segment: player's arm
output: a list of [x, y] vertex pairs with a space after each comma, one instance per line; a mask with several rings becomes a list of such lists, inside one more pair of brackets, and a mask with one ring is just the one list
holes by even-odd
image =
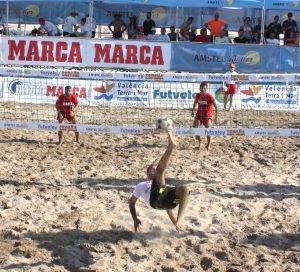
[[217, 105], [215, 99], [213, 102], [213, 105], [215, 109], [215, 123], [217, 126], [218, 122], [218, 110]]
[[138, 219], [135, 206], [138, 199], [138, 198], [133, 195], [132, 195], [130, 199], [129, 200], [129, 207], [132, 218], [134, 222], [134, 226], [135, 232], [136, 232], [140, 230], [141, 221]]
[[196, 99], [195, 99], [192, 110], [192, 117], [194, 117], [194, 112], [196, 107], [196, 103], [197, 105]]

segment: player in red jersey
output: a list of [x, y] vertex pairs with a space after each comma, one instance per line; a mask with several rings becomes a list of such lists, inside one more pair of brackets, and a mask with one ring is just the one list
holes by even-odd
[[[192, 111], [192, 117], [196, 117], [194, 119], [194, 123], [193, 127], [199, 127], [199, 126], [204, 124], [205, 128], [210, 128], [212, 124], [213, 114], [213, 106], [215, 109], [215, 121], [216, 125], [218, 122], [217, 115], [218, 115], [218, 111], [216, 103], [214, 98], [211, 94], [207, 93], [208, 87], [208, 83], [203, 81], [200, 85], [200, 92], [196, 94], [196, 95]], [[207, 142], [206, 149], [209, 150], [211, 141], [211, 137], [207, 135]], [[201, 140], [200, 136], [195, 137], [198, 139], [199, 143], [199, 148], [200, 150]], [[195, 111], [196, 105], [198, 106], [196, 115], [195, 116]]]
[[[71, 89], [73, 89], [69, 86], [65, 86], [65, 94], [59, 96], [56, 102], [57, 115], [57, 119], [59, 123], [63, 123], [65, 119], [66, 120], [72, 124], [76, 124], [76, 110], [78, 106], [78, 102], [77, 98], [75, 94], [71, 94]], [[60, 131], [58, 132], [59, 138], [59, 140], [58, 145], [62, 144], [63, 133], [64, 132]], [[79, 142], [79, 132], [75, 132], [76, 142]]]

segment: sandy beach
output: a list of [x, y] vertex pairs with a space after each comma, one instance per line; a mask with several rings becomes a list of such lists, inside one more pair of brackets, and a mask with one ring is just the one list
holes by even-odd
[[1, 154], [0, 201], [0, 271], [177, 271], [213, 271], [240, 272], [244, 271], [285, 272], [300, 272], [300, 138], [260, 137], [213, 137], [211, 152], [207, 153], [203, 145], [201, 151], [194, 149], [197, 143], [192, 137], [178, 137], [178, 145], [167, 171], [167, 183], [172, 185], [187, 184], [192, 192], [185, 218], [186, 231], [178, 234], [164, 211], [158, 211], [150, 208], [140, 199], [137, 204], [138, 215], [142, 222], [142, 232], [133, 233], [133, 224], [128, 206], [128, 201], [136, 183], [146, 178], [146, 167], [162, 155], [167, 143], [166, 134], [154, 135], [119, 135], [81, 134], [81, 144], [74, 143], [74, 133], [67, 133], [63, 146], [57, 146], [57, 133], [51, 132], [1, 129], [0, 138]]

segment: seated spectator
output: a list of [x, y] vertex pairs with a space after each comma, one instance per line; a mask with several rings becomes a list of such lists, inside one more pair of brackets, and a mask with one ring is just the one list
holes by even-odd
[[161, 35], [156, 35], [156, 40], [159, 41], [170, 41], [170, 39], [168, 35], [166, 33], [166, 29], [167, 28], [163, 27], [161, 29]]
[[151, 32], [151, 34], [147, 35], [146, 38], [148, 40], [156, 41], [157, 40], [156, 29], [152, 29]]
[[292, 31], [292, 32], [289, 33], [289, 38], [288, 38], [284, 41], [284, 45], [291, 46], [297, 46], [299, 42], [298, 41], [299, 37], [297, 37], [297, 33]]
[[227, 31], [223, 30], [220, 32], [220, 36], [215, 37], [214, 42], [215, 43], [231, 43], [230, 39], [228, 39], [230, 38], [226, 36], [226, 32]]
[[252, 37], [250, 42], [248, 43], [255, 44], [260, 44], [260, 37], [259, 32], [258, 32], [254, 30], [252, 34]]
[[266, 38], [268, 38], [270, 33], [273, 32], [275, 33], [275, 38], [280, 39], [279, 35], [282, 33], [282, 27], [280, 23], [279, 22], [279, 16], [275, 16], [274, 18], [274, 22], [270, 23], [266, 29]]
[[193, 42], [194, 41], [197, 34], [197, 28], [196, 27], [192, 27], [190, 32], [189, 33], [189, 41]]
[[202, 28], [200, 32], [200, 35], [197, 35], [195, 38], [194, 42], [210, 43], [211, 41], [211, 39], [209, 35], [207, 35], [207, 30], [206, 28]]
[[137, 16], [132, 15], [132, 16], [128, 17], [130, 18], [130, 22], [129, 22], [127, 30], [128, 38], [129, 39], [136, 39], [137, 31]]
[[152, 14], [151, 12], [147, 12], [146, 19], [143, 23], [143, 27], [144, 35], [146, 36], [150, 34], [151, 34], [151, 30], [155, 27], [155, 23], [151, 18]]
[[77, 18], [78, 12], [76, 10], [72, 10], [74, 11], [71, 11], [70, 16], [66, 17], [64, 24], [63, 31], [63, 37], [68, 36], [74, 32], [77, 22]]
[[252, 38], [253, 27], [252, 27], [251, 23], [251, 19], [250, 17], [246, 17], [244, 20], [244, 23], [245, 24], [241, 25], [239, 30], [243, 30], [243, 37], [247, 38], [248, 42], [250, 42]]
[[278, 40], [275, 36], [275, 33], [274, 32], [270, 32], [269, 36], [270, 37], [266, 39], [266, 43], [268, 44], [275, 45], [280, 45], [280, 43], [279, 38]]
[[222, 30], [226, 30], [228, 27], [228, 25], [223, 21], [218, 18], [220, 17], [218, 12], [216, 12], [214, 16], [214, 19], [209, 21], [210, 22], [205, 23], [205, 27], [210, 30], [211, 37], [211, 41], [215, 40], [214, 39], [214, 37], [220, 36], [220, 34]]
[[94, 16], [90, 17], [89, 13], [87, 14], [86, 15], [86, 22], [89, 26], [90, 25], [92, 36], [90, 37], [94, 38], [95, 38], [95, 37], [97, 26], [96, 20]]
[[39, 18], [40, 27], [37, 29], [42, 33], [44, 33], [49, 36], [57, 36], [59, 34], [58, 31], [57, 27], [52, 23], [48, 21], [44, 21], [46, 20], [43, 18]]
[[235, 37], [233, 41], [235, 42], [233, 43], [249, 43], [249, 40], [245, 37], [244, 36], [244, 32], [243, 30], [239, 30], [238, 33], [238, 37]]
[[[77, 31], [73, 33], [69, 36], [72, 37], [84, 37], [91, 38], [92, 36], [91, 26], [88, 24], [86, 18], [82, 18], [80, 21], [80, 25], [75, 28], [76, 30]], [[80, 32], [77, 32], [79, 28], [80, 28]]]
[[139, 40], [145, 40], [148, 38], [146, 37], [148, 36], [144, 35], [144, 31], [142, 26], [138, 27], [137, 26], [137, 31], [136, 38], [134, 39]]
[[189, 41], [189, 37], [190, 27], [193, 22], [193, 17], [189, 17], [184, 23], [181, 27], [180, 30], [181, 40], [184, 41]]
[[172, 26], [170, 28], [170, 33], [168, 35], [170, 39], [170, 41], [177, 41], [179, 40], [179, 36], [178, 33], [175, 32], [175, 28], [176, 27]]
[[[121, 20], [122, 15], [118, 13], [119, 14], [115, 14], [114, 17], [115, 18], [108, 26], [109, 30], [113, 33], [113, 38], [116, 39], [121, 39], [124, 32], [127, 28], [127, 26], [124, 21]], [[112, 28], [113, 25], [113, 30]]]
[[64, 22], [62, 18], [58, 17], [57, 16], [54, 21], [57, 28], [58, 32], [57, 36], [61, 36], [63, 35], [63, 31], [60, 27], [60, 24], [61, 26]]

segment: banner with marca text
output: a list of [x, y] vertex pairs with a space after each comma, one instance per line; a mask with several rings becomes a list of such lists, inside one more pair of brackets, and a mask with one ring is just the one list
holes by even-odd
[[[199, 83], [185, 82], [176, 82], [146, 81], [116, 80], [112, 79], [104, 80], [53, 79], [49, 78], [36, 78], [2, 77], [0, 88], [0, 102], [12, 101], [16, 103], [29, 103], [54, 104], [59, 95], [63, 94], [65, 85], [70, 85], [73, 93], [77, 96], [81, 105], [100, 106], [119, 106], [159, 108], [192, 109], [196, 94], [199, 90]], [[237, 109], [266, 110], [300, 110], [300, 86], [297, 82], [293, 83], [279, 82], [260, 82], [244, 83], [240, 82], [238, 85], [238, 92], [234, 97], [233, 107]], [[209, 91], [215, 98], [217, 104], [222, 108], [224, 101], [224, 95], [223, 82], [214, 82], [209, 85]]]
[[[299, 73], [300, 69], [300, 47], [290, 46], [259, 45], [241, 44], [213, 44], [182, 42], [160, 42], [142, 41], [71, 38], [45, 37], [1, 37], [0, 42], [0, 64], [20, 66], [22, 65], [39, 66], [66, 67], [78, 68], [91, 67], [109, 69], [121, 69], [140, 71], [150, 70], [155, 71], [187, 71], [195, 73], [203, 72], [210, 73], [225, 73], [228, 69], [229, 63], [235, 63], [237, 66], [237, 72], [246, 74], [253, 73]], [[68, 72], [63, 72], [63, 74], [68, 74]]]
[[0, 63], [11, 65], [24, 65], [74, 67], [98, 67], [113, 68], [162, 70], [170, 70], [171, 50], [171, 44], [167, 43], [112, 40], [94, 40], [81, 38], [31, 37], [1, 37], [1, 56]]

